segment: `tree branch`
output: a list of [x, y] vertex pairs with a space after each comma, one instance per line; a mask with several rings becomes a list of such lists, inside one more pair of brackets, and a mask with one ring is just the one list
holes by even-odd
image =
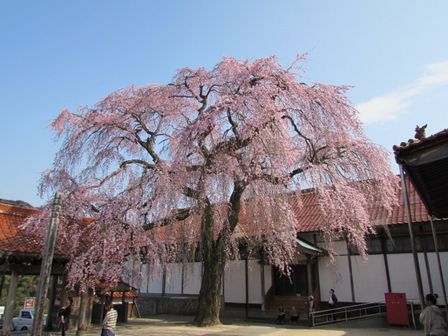
[[139, 159], [132, 159], [124, 161], [120, 164], [120, 168], [124, 168], [128, 165], [134, 164], [142, 166], [143, 168], [150, 169], [154, 169], [155, 167], [155, 165], [154, 164], [150, 164], [147, 162], [143, 160]]
[[143, 224], [143, 229], [145, 230], [149, 230], [155, 227], [161, 227], [166, 226], [174, 222], [175, 221], [179, 221], [187, 219], [193, 212], [193, 208], [189, 208], [185, 209], [179, 209], [173, 214], [158, 221]]

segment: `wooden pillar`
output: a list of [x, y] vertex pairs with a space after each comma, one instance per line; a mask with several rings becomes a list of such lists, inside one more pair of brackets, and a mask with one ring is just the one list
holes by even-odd
[[50, 331], [54, 330], [53, 325], [53, 320], [55, 304], [57, 285], [58, 281], [58, 277], [56, 274], [52, 279], [51, 290], [49, 302], [48, 312], [46, 322], [46, 330]]
[[263, 262], [260, 262], [260, 266], [261, 288], [261, 295], [262, 301], [261, 310], [264, 311], [265, 311], [266, 307], [265, 306], [265, 273], [264, 266]]
[[16, 291], [18, 282], [18, 274], [13, 270], [11, 273], [7, 299], [3, 321], [3, 336], [10, 336], [11, 334], [10, 329], [11, 331], [11, 326], [13, 315], [15, 308]]
[[82, 293], [81, 292], [80, 304], [78, 314], [78, 318], [77, 335], [81, 335], [81, 331], [83, 331], [87, 330], [87, 323], [86, 318], [87, 306], [89, 302], [89, 293], [90, 292], [86, 291]]
[[225, 293], [226, 289], [225, 284], [225, 276], [226, 272], [225, 268], [224, 268], [222, 276], [222, 292], [221, 307], [221, 311], [222, 313], [225, 309]]
[[430, 293], [434, 293], [430, 267], [428, 258], [427, 251], [425, 244], [422, 238], [424, 238], [422, 236], [418, 237], [418, 238], [423, 252], [425, 265], [427, 276], [429, 287], [429, 291]]
[[165, 296], [166, 292], [166, 267], [164, 264], [162, 274], [162, 296]]
[[181, 267], [181, 295], [185, 294], [184, 293], [184, 264], [185, 266], [184, 262], [182, 262]]
[[151, 277], [151, 269], [149, 264], [145, 264], [147, 265], [147, 274], [146, 289], [146, 293], [149, 293], [149, 289], [150, 281], [149, 281]]
[[350, 247], [349, 246], [347, 238], [346, 240], [347, 255], [348, 261], [349, 273], [350, 281], [350, 285], [352, 302], [356, 302], [355, 299], [354, 285], [353, 276], [352, 266], [351, 255]]
[[444, 279], [443, 273], [440, 256], [439, 252], [438, 243], [436, 232], [434, 227], [433, 218], [431, 215], [430, 220], [431, 228], [434, 245], [435, 250], [438, 264], [439, 274], [440, 277], [443, 294], [445, 305], [445, 312], [447, 318], [448, 316], [448, 306], [446, 289]]
[[388, 288], [388, 292], [391, 293], [392, 291], [390, 276], [390, 272], [389, 267], [387, 255], [385, 238], [384, 236], [384, 232], [381, 232], [380, 239], [381, 245], [381, 249], [383, 256], [385, 268], [387, 284]]
[[412, 253], [413, 257], [416, 276], [420, 305], [421, 309], [423, 309], [425, 305], [424, 295], [421, 274], [418, 257], [415, 245], [415, 238], [413, 230], [413, 226], [408, 191], [407, 187], [403, 168], [401, 164], [399, 164], [400, 173], [402, 190], [404, 203], [407, 216], [408, 223], [408, 227], [410, 239]]
[[246, 256], [245, 263], [245, 318], [248, 319], [249, 311], [249, 285], [248, 266], [248, 259]]
[[308, 255], [306, 256], [307, 258], [307, 288], [308, 296], [313, 295], [312, 282], [312, 256]]

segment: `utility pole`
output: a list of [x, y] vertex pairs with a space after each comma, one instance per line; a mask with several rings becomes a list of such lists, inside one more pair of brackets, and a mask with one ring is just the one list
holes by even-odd
[[53, 258], [59, 220], [59, 214], [61, 207], [61, 202], [62, 194], [58, 191], [55, 195], [52, 209], [52, 213], [49, 225], [44, 255], [42, 259], [38, 291], [37, 296], [35, 314], [33, 321], [32, 331], [32, 335], [37, 336], [42, 336], [43, 317], [45, 300], [47, 295], [49, 280]]

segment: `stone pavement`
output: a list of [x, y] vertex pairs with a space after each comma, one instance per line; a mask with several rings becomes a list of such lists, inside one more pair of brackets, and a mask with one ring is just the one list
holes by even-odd
[[[342, 328], [335, 325], [321, 327], [311, 328], [300, 326], [274, 325], [259, 323], [236, 322], [223, 324], [218, 326], [203, 328], [193, 326], [188, 323], [191, 318], [182, 316], [168, 316], [165, 315], [154, 318], [144, 318], [131, 320], [126, 324], [118, 325], [116, 336], [135, 336], [139, 335], [158, 336], [261, 336], [290, 336], [294, 335], [303, 336], [378, 336], [390, 335], [397, 336], [404, 336], [423, 335], [423, 331], [417, 331], [407, 328]], [[100, 329], [96, 327], [89, 331], [81, 334], [84, 336], [100, 336]], [[68, 333], [68, 335], [74, 335], [74, 333]]]

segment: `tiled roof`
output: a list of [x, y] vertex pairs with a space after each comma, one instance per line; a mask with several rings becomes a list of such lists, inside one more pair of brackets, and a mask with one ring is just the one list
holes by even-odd
[[[325, 226], [327, 222], [320, 209], [318, 203], [317, 195], [311, 192], [303, 195], [302, 196], [303, 207], [293, 206], [296, 216], [301, 228], [301, 232], [307, 232], [318, 231]], [[400, 187], [398, 196], [399, 200], [399, 204], [392, 209], [392, 213], [388, 216], [387, 212], [385, 209], [378, 207], [374, 207], [370, 209], [370, 213], [372, 220], [375, 225], [384, 225], [403, 224], [407, 223], [407, 216], [403, 200], [403, 194]], [[426, 222], [430, 221], [430, 217], [423, 203], [412, 185], [408, 181], [407, 183], [412, 220], [414, 222]]]
[[[25, 208], [0, 203], [0, 252], [9, 254], [14, 253], [18, 254], [41, 255], [43, 252], [43, 243], [40, 238], [31, 235], [25, 232], [20, 227], [29, 216], [39, 212], [35, 209]], [[55, 252], [55, 256], [64, 256], [63, 250], [60, 246], [56, 245]]]
[[[35, 209], [23, 208], [10, 205], [0, 204], [0, 252], [7, 253], [21, 253], [39, 255], [43, 253], [42, 242], [37, 238], [26, 233], [19, 227], [25, 220], [29, 216], [39, 211]], [[300, 206], [296, 198], [292, 198], [294, 212], [297, 220], [300, 226], [300, 232], [310, 232], [319, 231], [326, 225], [327, 221], [320, 209], [318, 202], [317, 195], [311, 191], [302, 194], [301, 198], [302, 206]], [[386, 210], [379, 208], [371, 208], [371, 217], [375, 225], [394, 224], [402, 224], [407, 223], [407, 217], [403, 201], [402, 193], [400, 191], [399, 196], [399, 205], [394, 207], [390, 216], [387, 216]], [[408, 184], [410, 202], [412, 218], [413, 222], [427, 222], [431, 219], [427, 211], [413, 186]], [[156, 228], [150, 231], [159, 235], [162, 240], [171, 235], [180, 236], [184, 227], [180, 225], [174, 225], [174, 231], [166, 232], [166, 227]], [[240, 219], [242, 231], [247, 227], [249, 219], [243, 214]], [[63, 249], [57, 245], [55, 252], [55, 256], [64, 256]], [[199, 224], [200, 220], [197, 216], [192, 222]]]
[[[137, 293], [133, 291], [128, 291], [124, 292], [113, 292], [113, 297], [114, 299], [118, 299], [123, 298], [123, 294], [124, 296], [124, 298], [136, 298], [139, 296], [138, 293]], [[110, 292], [106, 292], [105, 295], [109, 297], [110, 296]]]
[[420, 139], [410, 139], [406, 142], [401, 142], [399, 146], [395, 145], [393, 147], [395, 154], [399, 156], [406, 152], [425, 146], [431, 145], [440, 141], [445, 141], [448, 137], [448, 129], [446, 129], [427, 137]]
[[[318, 197], [311, 189], [301, 195], [302, 206], [296, 197], [292, 197], [292, 205], [294, 213], [300, 227], [300, 233], [321, 231], [328, 223], [318, 204]], [[373, 207], [369, 210], [374, 225], [386, 225], [403, 224], [407, 223], [407, 216], [403, 200], [403, 195], [400, 186], [397, 195], [399, 199], [398, 205], [393, 207], [392, 212], [389, 216], [385, 209], [378, 207]], [[412, 185], [407, 182], [409, 194], [409, 199], [412, 218], [412, 222], [428, 222], [430, 217], [423, 203]], [[180, 237], [184, 229], [183, 225], [172, 224], [169, 229], [166, 227], [160, 227], [150, 230], [161, 239], [164, 240], [171, 236]], [[243, 232], [250, 236], [249, 216], [242, 210], [236, 231]], [[189, 229], [193, 226], [199, 226], [200, 218], [196, 215], [192, 220]]]

